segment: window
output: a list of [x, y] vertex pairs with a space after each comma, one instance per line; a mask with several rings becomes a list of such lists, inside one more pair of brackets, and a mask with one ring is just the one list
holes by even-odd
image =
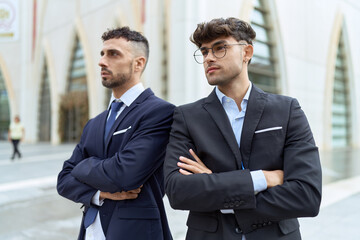
[[348, 147], [350, 145], [351, 133], [351, 121], [350, 123], [351, 116], [350, 109], [349, 88], [349, 84], [346, 60], [344, 44], [343, 33], [341, 32], [338, 46], [336, 58], [334, 80], [333, 89], [332, 112], [332, 144], [334, 148]]
[[50, 141], [51, 139], [51, 99], [48, 72], [46, 61], [43, 68], [43, 71], [40, 89], [39, 109], [38, 114], [39, 112], [38, 119], [38, 137], [39, 141]]
[[276, 71], [276, 64], [277, 64], [274, 52], [274, 42], [272, 39], [272, 29], [269, 23], [269, 12], [266, 4], [267, 2], [263, 0], [254, 0], [254, 10], [251, 17], [251, 24], [253, 28], [256, 33], [256, 38], [254, 44], [254, 53], [253, 57], [249, 66], [249, 78], [252, 82], [263, 90], [267, 92], [274, 93], [280, 93], [279, 89]]
[[88, 98], [87, 91], [86, 68], [83, 50], [78, 37], [76, 37], [68, 76], [68, 82], [67, 93], [62, 96], [60, 108], [60, 127], [59, 132], [61, 141], [66, 142], [76, 142], [80, 140], [81, 135], [83, 128], [88, 120]]
[[0, 140], [6, 140], [7, 138], [7, 134], [10, 122], [10, 115], [9, 102], [8, 95], [6, 89], [5, 83], [1, 70], [0, 71]]

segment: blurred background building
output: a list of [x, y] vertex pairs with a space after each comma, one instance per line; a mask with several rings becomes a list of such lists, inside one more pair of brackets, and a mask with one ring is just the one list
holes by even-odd
[[[87, 120], [103, 111], [108, 104], [111, 92], [102, 86], [98, 63], [102, 46], [101, 34], [109, 28], [128, 26], [145, 34], [150, 44], [150, 58], [143, 79], [144, 86], [151, 88], [159, 96], [177, 105], [191, 102], [208, 95], [212, 89], [207, 83], [202, 67], [193, 60], [193, 52], [197, 49], [188, 39], [198, 23], [220, 17], [237, 17], [251, 23], [257, 33], [254, 56], [250, 68], [250, 80], [265, 91], [291, 96], [298, 99], [309, 120], [316, 141], [321, 151], [324, 168], [324, 177], [331, 181], [341, 177], [355, 175], [355, 169], [359, 169], [360, 161], [356, 161], [355, 157], [360, 147], [359, 125], [360, 121], [360, 47], [358, 43], [360, 38], [360, 1], [354, 0], [149, 0], [0, 0], [0, 139], [6, 139], [9, 122], [15, 115], [19, 115], [26, 130], [26, 142], [50, 142], [54, 144], [77, 141]], [[342, 176], [332, 172], [335, 167]]]

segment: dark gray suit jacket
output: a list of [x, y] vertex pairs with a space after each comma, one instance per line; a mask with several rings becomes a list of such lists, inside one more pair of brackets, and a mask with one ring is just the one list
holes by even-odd
[[[241, 139], [241, 145], [239, 149], [228, 118], [214, 90], [209, 96], [194, 103], [178, 107], [175, 111], [174, 118], [165, 160], [165, 187], [171, 206], [176, 209], [189, 210], [187, 239], [199, 240], [204, 239], [208, 240], [233, 239], [225, 234], [220, 209], [234, 209], [240, 233], [245, 234], [247, 240], [258, 239], [274, 240], [281, 239], [301, 239], [299, 229], [298, 217], [310, 217], [318, 214], [321, 197], [321, 167], [317, 148], [307, 120], [296, 99], [288, 97], [266, 93], [253, 85], [246, 111]], [[255, 195], [250, 171], [259, 170], [271, 170], [282, 169], [284, 173], [284, 183]], [[177, 163], [180, 155], [190, 157], [188, 151], [191, 147], [214, 174], [196, 174], [185, 176], [179, 173]], [[241, 171], [241, 161], [246, 169]]]

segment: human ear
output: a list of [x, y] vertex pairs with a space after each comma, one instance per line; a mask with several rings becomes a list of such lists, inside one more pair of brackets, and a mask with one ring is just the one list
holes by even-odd
[[253, 46], [249, 44], [250, 45], [245, 46], [244, 48], [243, 61], [246, 63], [248, 63], [253, 56]]
[[142, 56], [135, 59], [135, 72], [142, 72], [144, 70], [146, 62], [146, 58]]

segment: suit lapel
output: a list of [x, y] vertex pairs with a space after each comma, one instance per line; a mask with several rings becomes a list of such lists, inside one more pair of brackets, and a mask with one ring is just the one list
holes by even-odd
[[247, 107], [243, 126], [242, 130], [240, 150], [241, 154], [244, 164], [245, 168], [249, 168], [249, 161], [251, 149], [252, 140], [254, 135], [254, 133], [262, 115], [265, 105], [267, 98], [267, 94], [258, 88], [254, 85], [253, 85], [249, 99]]
[[[129, 107], [125, 107], [125, 108], [120, 114], [114, 123], [111, 129], [110, 130], [105, 142], [105, 148], [106, 152], [107, 152], [110, 141], [114, 132], [118, 127], [127, 115], [140, 104], [144, 101], [151, 95], [153, 95], [153, 93], [151, 89], [146, 89], [141, 93]], [[104, 134], [104, 128], [103, 130], [103, 134], [102, 137]], [[125, 126], [128, 127], [130, 126]]]
[[102, 154], [104, 153], [103, 148], [104, 150], [104, 138], [105, 126], [108, 114], [108, 111], [104, 111], [104, 112], [100, 114], [98, 120], [98, 125], [96, 126], [100, 126], [97, 129], [97, 134], [95, 135], [100, 137], [96, 137], [96, 146], [100, 146], [101, 148], [102, 149], [98, 152]]
[[237, 142], [228, 118], [226, 113], [218, 98], [217, 97], [215, 90], [205, 99], [205, 102], [203, 106], [208, 113], [209, 113], [211, 117], [214, 121], [219, 129], [219, 130], [224, 137], [226, 141], [233, 153], [236, 159], [236, 162], [238, 169], [241, 169], [241, 161], [242, 161], [240, 153]]

